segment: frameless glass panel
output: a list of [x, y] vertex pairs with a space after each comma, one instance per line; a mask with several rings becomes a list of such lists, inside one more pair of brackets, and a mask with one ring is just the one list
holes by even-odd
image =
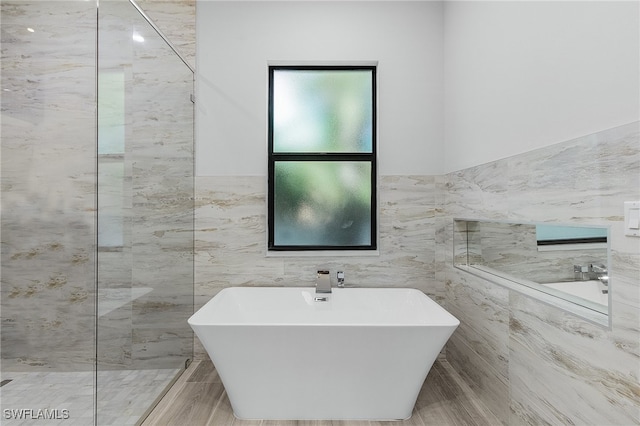
[[274, 152], [330, 152], [334, 153], [349, 152], [372, 153], [373, 121], [372, 70], [323, 70], [275, 69], [272, 82], [273, 98], [273, 140]]
[[371, 163], [354, 161], [330, 162], [283, 161], [275, 163], [275, 244], [282, 246], [366, 246], [371, 244]]
[[95, 350], [95, 211], [96, 166], [95, 157], [95, 83], [96, 2], [72, 1], [13, 1], [1, 0], [0, 21], [2, 54], [1, 65], [1, 227], [2, 232], [0, 332], [0, 422], [3, 426], [67, 424], [92, 425], [94, 420]]
[[140, 418], [192, 357], [192, 332], [186, 321], [193, 309], [193, 106], [190, 98], [193, 88], [193, 73], [129, 2], [101, 0], [99, 9], [98, 104], [98, 261], [97, 424], [129, 424], [130, 419]]

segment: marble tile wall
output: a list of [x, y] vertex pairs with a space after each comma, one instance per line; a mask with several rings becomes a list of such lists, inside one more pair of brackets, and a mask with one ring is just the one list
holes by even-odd
[[[640, 242], [622, 236], [622, 201], [640, 199], [640, 146], [637, 123], [443, 176], [384, 176], [380, 178], [380, 257], [292, 258], [266, 258], [265, 178], [259, 176], [199, 177], [196, 182], [196, 309], [225, 287], [235, 285], [313, 285], [315, 268], [319, 261], [347, 271], [347, 282], [373, 286], [395, 285], [420, 288], [444, 305], [463, 322], [447, 346], [447, 359], [460, 371], [487, 405], [506, 424], [549, 423], [634, 424], [640, 421], [640, 344], [640, 318], [638, 312], [640, 296]], [[453, 217], [572, 223], [612, 227], [612, 329], [596, 325], [496, 284], [453, 268]], [[207, 356], [197, 344], [196, 359]], [[579, 405], [566, 395], [576, 395], [582, 400]]]
[[[1, 1], [2, 80], [1, 172], [2, 176], [1, 351], [2, 378], [15, 382], [18, 375], [38, 372], [95, 371], [97, 342], [100, 370], [143, 368], [168, 365], [176, 372], [192, 354], [193, 336], [184, 319], [192, 313], [193, 253], [193, 106], [189, 97], [193, 89], [193, 74], [160, 41], [154, 30], [146, 33], [145, 48], [131, 43], [131, 28], [143, 33], [149, 29], [128, 1], [101, 2], [102, 36], [109, 42], [109, 32], [124, 34], [120, 40], [111, 38], [110, 50], [102, 48], [99, 65], [106, 68], [110, 52], [129, 53], [128, 61], [116, 63], [126, 68], [127, 100], [126, 136], [128, 149], [124, 169], [130, 177], [119, 183], [127, 210], [121, 213], [124, 248], [102, 247], [98, 255], [96, 243], [96, 99], [96, 2], [76, 1]], [[173, 28], [181, 27], [182, 45], [195, 44], [195, 2], [182, 2], [188, 6], [172, 17]], [[4, 388], [3, 409], [9, 401], [22, 407], [36, 402], [27, 391], [14, 396], [9, 387]], [[153, 2], [155, 14], [173, 14], [175, 2]], [[109, 7], [127, 9], [124, 15], [108, 17]], [[109, 407], [109, 396], [99, 378], [100, 397]], [[96, 308], [96, 273], [100, 276], [98, 296], [101, 301]], [[86, 385], [95, 391], [95, 379], [88, 376]], [[96, 324], [100, 330], [96, 343]], [[154, 390], [159, 393], [166, 382]]]
[[[196, 181], [196, 280], [196, 309], [198, 309], [220, 290], [230, 286], [313, 286], [318, 265], [327, 265], [333, 271], [344, 270], [347, 285], [372, 287], [379, 286], [410, 287], [420, 289], [440, 303], [444, 299], [444, 283], [436, 277], [435, 261], [437, 181], [433, 176], [381, 176], [379, 184], [380, 209], [379, 214], [379, 256], [287, 257], [266, 257], [266, 177], [232, 176], [227, 177], [198, 177]], [[196, 359], [206, 356], [201, 346], [197, 342]]]
[[[63, 401], [72, 405], [73, 420], [85, 424], [83, 410], [93, 411], [91, 394], [98, 395], [100, 423], [126, 413], [134, 423], [192, 355], [193, 335], [185, 320], [193, 311], [193, 107], [193, 75], [126, 0], [100, 2], [101, 23], [96, 23], [96, 1], [1, 1], [2, 90], [1, 95], [2, 254], [0, 378], [11, 382], [2, 388], [2, 409], [48, 406]], [[96, 160], [96, 44], [99, 27], [101, 44], [98, 61], [100, 70], [121, 72], [126, 94], [120, 110], [126, 150]], [[164, 1], [152, 3], [155, 14], [166, 18], [180, 35], [178, 45], [195, 47], [195, 2]], [[63, 373], [78, 374], [82, 398], [58, 381], [47, 388], [43, 395], [40, 377], [53, 377]], [[96, 245], [97, 224], [109, 217], [121, 225], [101, 235]], [[145, 37], [144, 43], [131, 42], [132, 29]], [[118, 235], [106, 247], [101, 237]], [[114, 95], [101, 86], [101, 99]], [[96, 349], [99, 372], [96, 385]], [[145, 386], [144, 393], [130, 384]], [[169, 371], [160, 377], [152, 371]], [[152, 373], [136, 375], [136, 369]]]
[[[640, 423], [640, 239], [623, 236], [623, 201], [640, 200], [640, 152], [639, 123], [627, 125], [446, 175], [442, 228], [437, 231], [445, 236], [444, 244], [439, 244], [437, 250], [444, 253], [439, 269], [444, 269], [446, 277], [446, 306], [462, 323], [447, 346], [447, 359], [469, 382], [483, 400], [505, 424], [556, 424], [627, 425]], [[561, 310], [525, 296], [517, 292], [453, 268], [452, 240], [454, 217], [611, 226], [612, 261], [610, 267], [612, 302], [612, 328], [593, 324]]]
[[191, 356], [193, 335], [185, 319], [191, 314], [193, 307], [193, 222], [194, 168], [193, 105], [189, 97], [193, 92], [193, 74], [158, 37], [152, 38], [151, 31], [144, 47], [134, 53], [134, 96], [132, 100], [133, 142], [130, 155], [132, 160], [132, 210], [131, 214], [133, 272], [131, 288], [150, 287], [154, 290], [132, 302], [134, 368], [179, 367]]
[[[3, 370], [11, 368], [76, 369], [84, 364], [91, 369], [95, 355], [96, 195], [96, 140], [95, 136], [96, 72], [96, 2], [79, 1], [50, 2], [38, 1], [2, 1], [2, 343]], [[102, 251], [100, 267], [101, 289], [146, 286], [150, 280], [160, 289], [127, 305], [139, 315], [111, 313], [130, 331], [133, 318], [138, 318], [140, 325], [133, 337], [147, 361], [153, 345], [166, 353], [166, 341], [150, 336], [147, 324], [160, 324], [151, 312], [190, 307], [190, 291], [184, 303], [176, 300], [176, 285], [165, 276], [158, 277], [159, 263], [191, 281], [191, 238], [184, 228], [191, 229], [193, 179], [192, 118], [175, 113], [181, 109], [191, 115], [192, 74], [159, 39], [127, 1], [110, 1], [101, 3], [101, 71], [109, 67], [109, 60], [128, 52], [125, 70], [128, 97], [126, 122], [128, 146], [136, 145], [136, 151], [127, 156], [126, 173], [139, 176], [126, 182], [125, 203], [134, 207], [123, 216], [124, 229], [138, 229], [136, 237], [129, 232], [124, 238], [135, 250]], [[195, 3], [191, 1], [150, 1], [145, 4], [158, 18], [172, 16], [166, 32], [175, 37], [178, 45], [195, 50]], [[104, 361], [120, 363], [131, 357], [131, 339], [125, 344], [110, 333], [102, 333], [104, 345], [113, 337], [118, 347]], [[144, 47], [131, 43], [131, 29], [145, 33]], [[172, 92], [166, 82], [182, 81], [182, 95]], [[173, 262], [148, 253], [172, 253]], [[103, 329], [116, 333], [121, 327], [110, 324]], [[168, 333], [157, 331], [158, 336], [177, 335], [175, 331]], [[172, 104], [171, 97], [178, 99], [179, 106]], [[109, 37], [121, 32], [125, 38]], [[133, 270], [132, 257], [138, 267]], [[156, 161], [162, 155], [167, 161]]]
[[95, 174], [95, 49], [96, 37], [95, 4], [84, 2], [1, 1], [2, 86], [1, 111], [2, 236], [1, 339], [2, 371], [73, 370], [93, 369], [95, 360]]
[[[179, 368], [192, 354], [192, 332], [185, 319], [192, 313], [193, 293], [193, 105], [189, 97], [193, 92], [193, 74], [127, 1], [102, 2], [99, 17], [100, 35], [99, 82], [106, 74], [110, 80], [123, 80], [124, 111], [116, 107], [114, 113], [122, 115], [105, 121], [124, 128], [124, 146], [118, 155], [102, 154], [104, 143], [112, 132], [101, 131], [104, 138], [99, 139], [99, 169], [107, 162], [121, 161], [123, 177], [99, 181], [99, 214], [121, 219], [122, 247], [104, 247], [99, 239], [98, 283], [101, 297], [116, 294], [128, 294], [128, 302], [98, 318], [98, 353], [100, 366], [104, 368]], [[103, 192], [115, 192], [117, 186], [123, 194], [121, 205], [102, 205]], [[98, 102], [102, 112], [109, 107], [109, 97], [105, 104], [102, 96]], [[132, 30], [144, 42], [131, 41]]]
[[147, 15], [160, 29], [178, 51], [191, 66], [195, 68], [196, 62], [196, 41], [195, 37], [196, 17], [196, 0], [136, 0], [136, 2]]

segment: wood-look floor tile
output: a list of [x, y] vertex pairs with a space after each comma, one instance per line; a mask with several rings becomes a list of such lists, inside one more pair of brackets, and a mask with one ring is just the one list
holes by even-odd
[[211, 411], [220, 398], [224, 390], [222, 384], [218, 383], [188, 383], [183, 387], [183, 391], [181, 395], [174, 399], [173, 407], [171, 410], [167, 410], [151, 424], [156, 425], [174, 425], [178, 426], [191, 425], [207, 425], [211, 416]]
[[210, 412], [210, 416], [206, 424], [207, 426], [229, 425], [241, 425], [245, 426], [254, 425], [259, 426], [260, 422], [249, 423], [235, 418], [231, 405], [226, 392], [224, 392], [215, 406], [212, 406]]
[[462, 378], [449, 363], [446, 362], [438, 365], [437, 370], [441, 375], [456, 384], [458, 393], [465, 396], [465, 400], [464, 407], [476, 421], [476, 424], [483, 426], [490, 426], [501, 425], [502, 423], [499, 418], [492, 413], [484, 404], [479, 397], [475, 394], [471, 388]]
[[370, 424], [372, 426], [424, 426], [424, 423], [418, 413], [416, 409], [414, 408], [412, 415], [409, 419], [400, 420], [394, 421], [371, 421]]
[[[242, 419], [234, 418], [234, 420], [231, 424], [231, 426], [260, 426], [264, 423], [263, 422], [262, 420], [246, 420]], [[210, 423], [209, 426], [217, 426], [217, 423]]]
[[209, 426], [459, 426], [493, 426], [500, 425], [500, 421], [487, 409], [460, 376], [446, 361], [438, 360], [431, 370], [419, 395], [412, 417], [406, 420], [389, 422], [373, 421], [312, 421], [242, 420], [235, 417], [229, 400], [212, 363], [208, 361], [194, 362], [167, 394], [144, 422], [142, 426], [170, 425]]
[[430, 372], [418, 398], [416, 409], [424, 422], [425, 426], [434, 425], [458, 425], [493, 426], [501, 424], [499, 420], [488, 411], [483, 409], [478, 399], [454, 370], [449, 367], [447, 363], [436, 363]]
[[192, 373], [186, 381], [188, 382], [211, 383], [221, 383], [220, 378], [212, 362], [198, 362], [198, 363]]
[[370, 421], [350, 420], [300, 420], [297, 422], [297, 426], [370, 426]]

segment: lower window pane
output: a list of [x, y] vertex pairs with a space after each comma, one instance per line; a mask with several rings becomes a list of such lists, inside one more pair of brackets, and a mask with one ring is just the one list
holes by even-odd
[[275, 161], [274, 197], [274, 246], [349, 247], [364, 247], [371, 246], [372, 213], [371, 208], [371, 163], [360, 161]]

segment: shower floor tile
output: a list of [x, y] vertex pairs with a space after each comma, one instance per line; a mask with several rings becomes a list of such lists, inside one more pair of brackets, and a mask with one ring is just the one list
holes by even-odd
[[[8, 372], [3, 374], [2, 380], [12, 380], [0, 387], [0, 423], [4, 426], [76, 426], [90, 426], [94, 424], [96, 377], [94, 372], [39, 372], [35, 373], [17, 372]], [[161, 393], [174, 379], [181, 369], [155, 369], [153, 370], [120, 370], [100, 371], [97, 376], [98, 384], [98, 426], [119, 426], [134, 425], [154, 403]]]

